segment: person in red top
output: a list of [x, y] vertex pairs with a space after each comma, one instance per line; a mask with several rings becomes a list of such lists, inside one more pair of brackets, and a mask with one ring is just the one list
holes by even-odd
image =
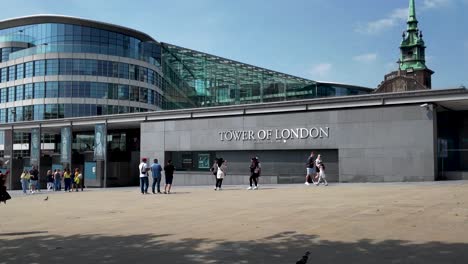
[[7, 189], [5, 185], [7, 177], [7, 176], [9, 173], [9, 171], [7, 171], [4, 175], [0, 170], [0, 203], [2, 202], [6, 204], [6, 201], [11, 199], [11, 197], [7, 191]]

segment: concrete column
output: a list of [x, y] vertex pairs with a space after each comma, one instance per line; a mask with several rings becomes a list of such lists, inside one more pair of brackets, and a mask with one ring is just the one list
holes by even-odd
[[3, 161], [7, 171], [10, 171], [10, 175], [8, 175], [7, 186], [8, 190], [13, 188], [13, 179], [14, 175], [13, 168], [13, 129], [9, 129], [11, 130], [5, 130], [4, 133], [4, 161]]
[[68, 168], [71, 170], [72, 158], [72, 128], [71, 126], [61, 127], [61, 141], [60, 152], [61, 156], [60, 160], [63, 167], [63, 169]]
[[94, 159], [96, 162], [96, 176], [101, 182], [101, 186], [105, 188], [107, 187], [107, 122], [103, 124], [96, 124], [95, 127], [94, 150]]

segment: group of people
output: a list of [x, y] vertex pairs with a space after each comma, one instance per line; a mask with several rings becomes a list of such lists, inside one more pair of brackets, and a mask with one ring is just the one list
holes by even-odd
[[326, 182], [325, 166], [322, 160], [322, 158], [320, 154], [318, 155], [316, 159], [315, 158], [315, 153], [311, 152], [306, 164], [307, 167], [306, 172], [306, 177], [305, 184], [309, 186], [311, 182], [317, 186], [321, 183], [323, 183], [326, 187], [328, 184], [327, 180]]
[[161, 194], [160, 186], [162, 174], [163, 169], [165, 173], [165, 181], [164, 194], [170, 194], [172, 185], [175, 168], [170, 159], [167, 163], [162, 169], [162, 166], [158, 163], [158, 159], [154, 159], [152, 164], [150, 165], [147, 164], [148, 158], [142, 158], [142, 162], [139, 165], [139, 171], [141, 194], [148, 194], [149, 182], [149, 172], [151, 171], [152, 176], [153, 180], [152, 185], [152, 194], [157, 194], [155, 193]]
[[[59, 169], [55, 169], [54, 172], [48, 170], [46, 175], [47, 183], [47, 191], [61, 191], [62, 187], [62, 180], [64, 184], [64, 191], [68, 192], [77, 191], [80, 189], [83, 191], [84, 185], [83, 176], [80, 169], [76, 168], [74, 172], [72, 172], [67, 168], [63, 170], [63, 172]], [[40, 191], [39, 172], [35, 166], [30, 170], [25, 169], [20, 176], [20, 180], [22, 188], [23, 193], [26, 194], [28, 193], [33, 194], [38, 191]]]
[[[222, 183], [224, 178], [227, 174], [227, 161], [222, 158], [216, 158], [213, 165], [210, 170], [215, 177], [216, 182], [214, 190], [222, 190]], [[250, 176], [249, 180], [250, 186], [246, 189], [251, 190], [258, 190], [258, 180], [260, 176], [261, 172], [261, 164], [257, 156], [251, 159], [251, 163], [249, 167], [250, 171]]]

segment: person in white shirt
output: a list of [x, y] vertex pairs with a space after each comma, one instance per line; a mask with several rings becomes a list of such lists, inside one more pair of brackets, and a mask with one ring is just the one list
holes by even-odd
[[222, 182], [227, 172], [227, 161], [221, 158], [219, 159], [218, 160], [218, 164], [217, 162], [218, 167], [216, 179], [216, 185], [215, 190], [221, 190]]
[[322, 183], [326, 186], [328, 186], [328, 182], [326, 180], [325, 167], [323, 163], [321, 162], [318, 167], [319, 169], [319, 177], [316, 183], [314, 184], [317, 186], [319, 185], [322, 180], [324, 182]]
[[150, 169], [149, 165], [147, 163], [147, 158], [142, 158], [142, 162], [139, 165], [139, 173], [140, 181], [141, 193], [144, 194], [148, 194], [149, 182], [148, 176], [148, 172]]
[[317, 157], [317, 159], [315, 161], [315, 166], [316, 170], [315, 174], [312, 178], [312, 181], [315, 185], [316, 183], [316, 181], [314, 181], [319, 179], [320, 169], [319, 171], [319, 166], [322, 162], [321, 156], [320, 153]]

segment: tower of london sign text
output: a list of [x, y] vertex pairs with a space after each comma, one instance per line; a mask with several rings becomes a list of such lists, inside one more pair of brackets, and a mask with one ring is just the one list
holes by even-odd
[[282, 140], [305, 139], [313, 138], [311, 139], [329, 138], [329, 127], [315, 127], [311, 128], [295, 128], [273, 129], [267, 129], [255, 131], [253, 130], [229, 130], [218, 132], [221, 141], [253, 141], [257, 140], [259, 141]]

